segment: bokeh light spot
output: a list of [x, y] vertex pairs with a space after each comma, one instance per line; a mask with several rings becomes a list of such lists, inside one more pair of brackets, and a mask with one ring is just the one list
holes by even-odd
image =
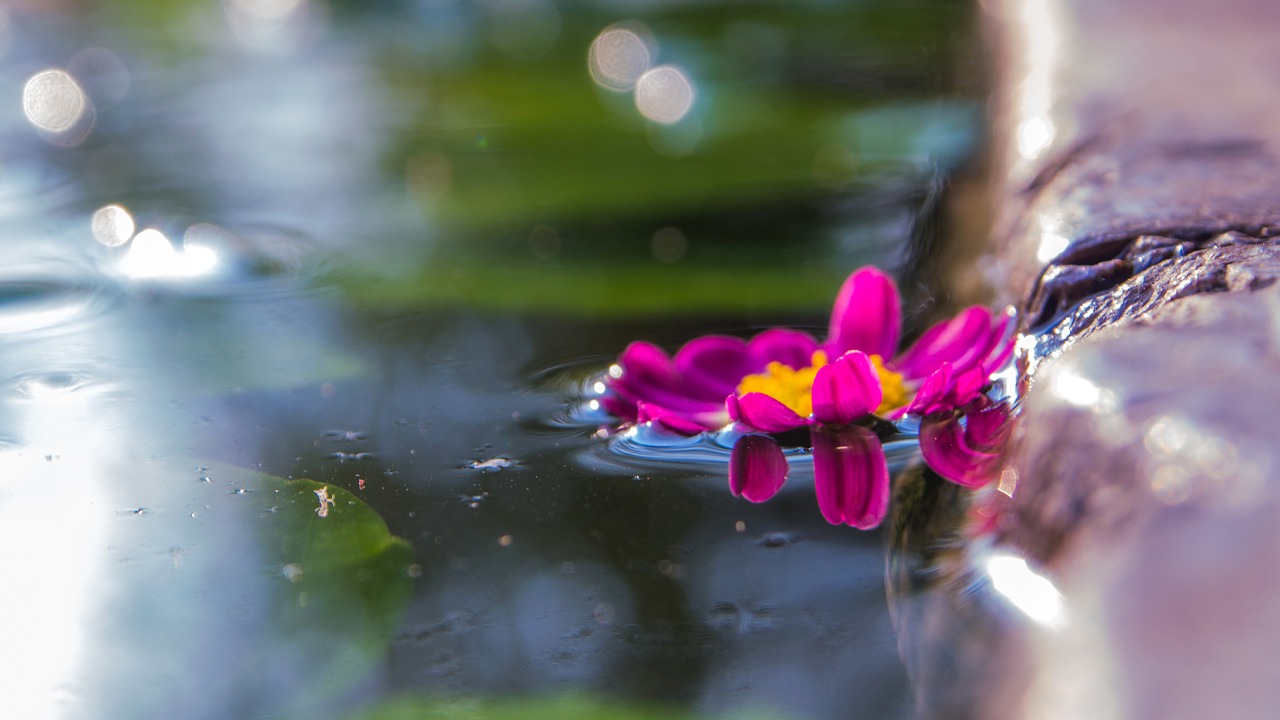
[[135, 229], [135, 223], [131, 215], [124, 207], [117, 205], [108, 205], [96, 210], [92, 217], [91, 224], [93, 236], [98, 242], [111, 247], [122, 245], [132, 237]]
[[637, 108], [643, 116], [652, 121], [663, 124], [675, 124], [685, 117], [692, 107], [695, 96], [694, 85], [685, 73], [675, 66], [663, 65], [647, 71], [637, 80], [635, 90], [635, 102]]
[[622, 92], [629, 91], [649, 68], [653, 58], [653, 43], [645, 28], [637, 23], [625, 23], [610, 26], [601, 32], [591, 44], [588, 60], [589, 71], [594, 81], [600, 86], [613, 91]]
[[72, 129], [85, 115], [88, 109], [87, 97], [75, 80], [66, 71], [51, 69], [36, 74], [29, 79], [23, 89], [23, 111], [28, 120], [38, 129], [52, 133], [61, 133]]

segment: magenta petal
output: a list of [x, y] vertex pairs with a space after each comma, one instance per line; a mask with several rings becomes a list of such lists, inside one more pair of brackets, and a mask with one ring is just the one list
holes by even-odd
[[952, 376], [951, 366], [945, 362], [927, 377], [905, 410], [905, 414], [923, 415], [944, 409], [942, 404], [947, 392], [950, 388]]
[[753, 392], [737, 397], [728, 403], [731, 418], [759, 431], [769, 433], [785, 432], [807, 424], [807, 419], [800, 416], [778, 400], [763, 393]]
[[683, 346], [677, 353], [674, 359], [675, 369], [681, 376], [687, 392], [694, 397], [719, 400], [727, 393], [733, 391], [745, 376], [763, 369], [763, 364], [757, 364], [749, 350], [746, 342], [738, 338], [715, 335], [709, 335], [694, 339]]
[[691, 436], [722, 427], [727, 423], [726, 413], [719, 407], [709, 411], [699, 412], [688, 412], [676, 411], [657, 404], [642, 402], [637, 403], [637, 414], [636, 421], [641, 423], [655, 421], [667, 429], [679, 434]]
[[966, 487], [980, 487], [994, 481], [998, 476], [1001, 469], [1001, 454], [976, 450], [968, 444], [959, 416], [949, 415], [938, 417], [927, 418], [920, 424], [919, 439], [922, 456], [927, 465], [945, 479]]
[[920, 339], [893, 362], [893, 367], [910, 379], [923, 377], [931, 373], [944, 362], [948, 362], [958, 371], [963, 371], [974, 365], [989, 351], [992, 332], [992, 318], [989, 309], [975, 306], [964, 310], [953, 318], [935, 325], [923, 334]]
[[846, 426], [838, 428], [815, 426], [811, 429], [815, 490], [820, 511], [828, 522], [834, 525], [845, 524], [861, 529], [870, 529], [878, 526], [887, 513], [890, 490], [890, 483], [886, 459], [879, 438], [868, 429], [860, 426]]
[[815, 375], [812, 391], [813, 416], [818, 422], [834, 424], [848, 424], [871, 413], [880, 405], [883, 395], [878, 375], [868, 356], [858, 351], [851, 351], [830, 364], [819, 369]]
[[1017, 338], [1014, 329], [1015, 320], [1012, 312], [1006, 312], [992, 332], [990, 347], [980, 362], [981, 366], [988, 375], [1004, 366], [1014, 352]]
[[780, 490], [787, 477], [788, 465], [782, 450], [776, 441], [767, 436], [755, 435], [744, 435], [736, 441], [732, 450], [729, 466], [729, 486], [733, 495], [757, 503], [769, 500]]
[[951, 387], [946, 392], [945, 404], [953, 409], [967, 404], [976, 398], [988, 381], [988, 375], [982, 367], [973, 367], [968, 370], [952, 377]]
[[876, 268], [864, 267], [852, 273], [842, 286], [834, 303], [826, 346], [828, 352], [833, 356], [839, 356], [851, 350], [859, 350], [867, 354], [875, 354], [887, 359], [893, 356], [900, 330], [900, 302], [896, 286], [891, 278]]
[[818, 342], [807, 332], [782, 328], [773, 328], [759, 333], [748, 342], [749, 352], [758, 364], [758, 368], [762, 369], [770, 362], [778, 361], [794, 369], [808, 367], [812, 362], [812, 355], [819, 347]]
[[624, 372], [617, 382], [626, 385], [655, 385], [667, 388], [673, 388], [679, 385], [679, 376], [673, 363], [664, 350], [653, 344], [637, 340], [628, 345], [618, 359], [618, 364]]

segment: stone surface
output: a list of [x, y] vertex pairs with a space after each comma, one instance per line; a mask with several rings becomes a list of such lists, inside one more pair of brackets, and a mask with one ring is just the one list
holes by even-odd
[[[905, 656], [914, 676], [920, 718], [1119, 719], [1270, 717], [1280, 701], [1280, 444], [1273, 420], [1280, 407], [1280, 247], [1280, 94], [1274, 93], [1272, 68], [1280, 67], [1280, 4], [1235, 0], [1214, 4], [1180, 0], [992, 0], [986, 2], [1003, 75], [998, 102], [995, 240], [1006, 297], [1023, 309], [1021, 420], [997, 498], [1008, 508], [995, 535], [949, 544], [923, 530], [928, 521], [898, 517], [895, 545], [928, 567], [895, 563], [894, 601]], [[945, 507], [916, 503], [911, 511], [947, 520]]]

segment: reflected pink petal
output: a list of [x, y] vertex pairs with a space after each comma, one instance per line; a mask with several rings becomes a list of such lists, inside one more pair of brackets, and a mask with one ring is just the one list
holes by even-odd
[[828, 522], [835, 525], [845, 524], [861, 529], [870, 529], [878, 526], [887, 513], [890, 490], [890, 483], [886, 459], [879, 438], [869, 429], [858, 426], [846, 426], [838, 428], [814, 426], [811, 431], [816, 495], [820, 511]]
[[991, 348], [992, 318], [989, 309], [974, 306], [966, 309], [953, 318], [937, 324], [924, 333], [921, 338], [893, 362], [893, 367], [910, 379], [923, 377], [931, 373], [944, 362], [950, 363], [957, 372], [962, 372], [976, 364]]
[[773, 497], [783, 485], [787, 477], [788, 465], [782, 450], [776, 441], [767, 436], [755, 435], [744, 435], [736, 441], [732, 450], [729, 466], [729, 484], [732, 494], [756, 503], [763, 502]]
[[813, 417], [820, 422], [834, 424], [848, 424], [871, 413], [880, 405], [883, 393], [876, 370], [867, 355], [858, 351], [851, 351], [830, 364], [818, 369], [812, 388]]
[[900, 330], [900, 302], [896, 286], [891, 278], [876, 268], [864, 267], [852, 273], [842, 286], [834, 303], [826, 346], [828, 352], [833, 358], [851, 350], [859, 350], [867, 354], [876, 354], [886, 359], [891, 358], [896, 347]]
[[744, 377], [760, 370], [764, 365], [758, 365], [748, 349], [746, 341], [723, 335], [707, 335], [689, 341], [676, 353], [675, 366], [689, 395], [701, 399], [718, 400], [738, 386]]
[[769, 433], [785, 432], [805, 425], [808, 421], [773, 397], [762, 393], [754, 392], [739, 396], [731, 396], [731, 400], [726, 402], [731, 419], [741, 422], [754, 430]]
[[1001, 469], [1001, 454], [983, 451], [970, 446], [958, 415], [926, 417], [920, 425], [919, 440], [922, 455], [927, 465], [945, 479], [966, 487], [980, 487], [996, 480]]
[[1007, 403], [993, 403], [980, 407], [976, 403], [965, 409], [966, 421], [965, 438], [968, 445], [974, 449], [993, 450], [1002, 447], [1011, 432], [1013, 416]]
[[819, 348], [819, 344], [809, 333], [785, 328], [773, 328], [762, 332], [753, 337], [748, 344], [749, 349], [759, 368], [763, 369], [769, 362], [777, 361], [795, 369], [800, 369], [811, 365], [813, 353]]
[[625, 423], [637, 422], [638, 417], [638, 405], [635, 401], [613, 392], [600, 398], [601, 405], [607, 412]]

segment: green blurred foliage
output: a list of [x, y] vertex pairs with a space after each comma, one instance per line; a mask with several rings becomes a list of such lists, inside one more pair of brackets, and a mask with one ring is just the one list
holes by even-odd
[[[348, 720], [687, 720], [697, 715], [672, 707], [650, 704], [632, 704], [621, 701], [609, 701], [580, 694], [571, 693], [551, 696], [487, 700], [469, 699], [436, 699], [407, 697], [387, 701], [353, 716]], [[783, 720], [783, 716], [762, 710], [728, 715], [725, 720]]]

